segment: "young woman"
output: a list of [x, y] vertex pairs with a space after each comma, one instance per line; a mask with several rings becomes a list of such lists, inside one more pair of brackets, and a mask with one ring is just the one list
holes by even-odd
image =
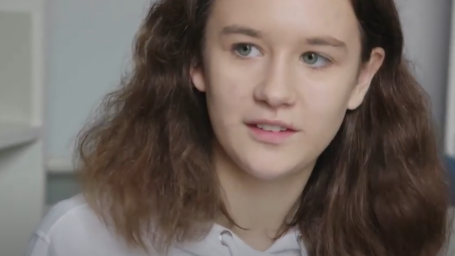
[[34, 236], [27, 254], [33, 256], [140, 256], [144, 255], [197, 256], [297, 256], [436, 256], [443, 252], [447, 234], [448, 191], [423, 91], [408, 70], [403, 54], [403, 37], [394, 0], [161, 0], [152, 6], [138, 34], [135, 46], [133, 71], [118, 90], [107, 96], [102, 113], [80, 136], [77, 160], [84, 186], [82, 194], [57, 204], [48, 214]]

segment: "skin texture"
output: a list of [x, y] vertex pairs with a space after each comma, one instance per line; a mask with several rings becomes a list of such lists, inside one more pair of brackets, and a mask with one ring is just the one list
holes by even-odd
[[[191, 69], [191, 77], [195, 87], [206, 94], [208, 111], [216, 138], [214, 156], [216, 169], [223, 189], [230, 214], [238, 224], [250, 230], [246, 231], [233, 227], [234, 232], [255, 248], [262, 251], [271, 245], [270, 235], [277, 231], [295, 204], [303, 189], [318, 157], [333, 139], [339, 129], [347, 110], [354, 110], [361, 104], [373, 78], [384, 60], [384, 51], [380, 48], [373, 49], [369, 62], [360, 64], [361, 44], [359, 26], [349, 0], [216, 0], [207, 24], [204, 56], [204, 68]], [[263, 141], [248, 125], [276, 120], [292, 126], [294, 131], [290, 136], [277, 142]]]

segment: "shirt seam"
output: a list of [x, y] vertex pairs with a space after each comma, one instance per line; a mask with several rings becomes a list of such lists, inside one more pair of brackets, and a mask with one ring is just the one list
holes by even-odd
[[39, 230], [35, 232], [35, 234], [39, 239], [43, 241], [49, 246], [51, 244], [51, 240], [49, 236], [43, 232]]

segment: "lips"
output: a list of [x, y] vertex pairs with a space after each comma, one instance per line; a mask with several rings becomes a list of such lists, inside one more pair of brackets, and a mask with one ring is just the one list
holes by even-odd
[[289, 129], [278, 125], [261, 124], [255, 124], [256, 127], [266, 131], [275, 132], [280, 132], [288, 130]]
[[248, 122], [247, 123], [248, 126], [254, 126], [261, 129], [268, 131], [274, 132], [285, 131], [297, 131], [297, 130], [292, 124], [285, 122], [277, 120], [253, 120]]
[[275, 145], [279, 145], [284, 143], [292, 136], [298, 132], [291, 124], [279, 121], [261, 120], [257, 120], [247, 123], [249, 129], [249, 133], [252, 139], [258, 142]]

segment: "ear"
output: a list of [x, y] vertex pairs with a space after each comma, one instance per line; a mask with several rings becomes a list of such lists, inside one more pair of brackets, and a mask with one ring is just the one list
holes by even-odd
[[347, 108], [353, 110], [360, 106], [363, 101], [366, 94], [376, 73], [377, 73], [382, 64], [385, 57], [385, 51], [381, 48], [374, 48], [371, 53], [370, 60], [366, 63], [361, 65], [358, 76], [357, 82], [349, 100]]
[[200, 92], [204, 92], [206, 91], [206, 87], [204, 73], [201, 67], [200, 66], [196, 67], [197, 66], [192, 66], [190, 69], [190, 75], [192, 82], [196, 89], [200, 91]]

